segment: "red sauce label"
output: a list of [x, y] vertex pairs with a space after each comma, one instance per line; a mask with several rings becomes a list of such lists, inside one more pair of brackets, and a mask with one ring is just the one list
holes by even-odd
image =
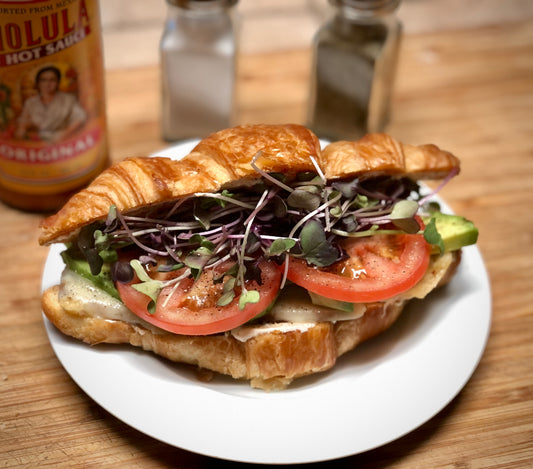
[[56, 1], [0, 2], [0, 184], [7, 189], [28, 194], [51, 194], [76, 188], [96, 170], [100, 168], [107, 157], [106, 129], [100, 20], [97, 0], [58, 0]]

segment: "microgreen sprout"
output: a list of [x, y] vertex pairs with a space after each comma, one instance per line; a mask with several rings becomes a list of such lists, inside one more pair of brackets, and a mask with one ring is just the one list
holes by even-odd
[[[176, 291], [184, 279], [196, 280], [209, 271], [214, 283], [224, 282], [217, 306], [226, 306], [237, 299], [240, 309], [259, 301], [259, 292], [252, 287], [253, 283], [262, 284], [259, 262], [263, 259], [271, 259], [284, 266], [283, 287], [288, 267], [288, 255], [305, 260], [311, 265], [322, 267], [333, 264], [345, 255], [339, 245], [342, 238], [370, 236], [375, 234], [414, 233], [422, 232], [418, 217], [419, 212], [433, 209], [427, 196], [422, 198], [417, 184], [407, 178], [375, 177], [363, 180], [356, 178], [328, 182], [315, 159], [311, 158], [316, 172], [301, 173], [289, 181], [285, 176], [264, 172], [256, 163], [262, 153], [258, 151], [250, 164], [259, 175], [256, 183], [245, 188], [225, 189], [217, 193], [196, 193], [170, 204], [154, 205], [142, 213], [123, 213], [111, 206], [105, 222], [82, 229], [77, 246], [88, 261], [92, 272], [98, 273], [104, 262], [113, 263], [114, 280], [130, 282], [134, 272], [140, 282], [133, 287], [151, 297], [149, 311], [153, 313], [159, 292], [167, 286]], [[117, 262], [117, 250], [133, 247], [142, 252], [129, 263]], [[429, 222], [424, 234], [428, 242], [441, 246], [442, 242], [434, 225]], [[159, 272], [158, 279], [153, 279], [148, 271]]]

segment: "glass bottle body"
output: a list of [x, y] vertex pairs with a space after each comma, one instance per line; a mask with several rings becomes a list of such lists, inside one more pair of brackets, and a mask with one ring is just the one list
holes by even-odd
[[315, 35], [313, 47], [314, 59], [308, 117], [308, 126], [323, 138], [334, 140], [359, 138], [367, 133], [384, 131], [389, 121], [391, 97], [402, 30], [401, 25], [392, 11], [359, 11], [348, 2], [340, 1], [334, 15]]
[[[2, 36], [0, 63], [0, 199], [11, 206], [32, 211], [50, 211], [59, 208], [72, 194], [91, 181], [109, 163], [104, 82], [104, 72], [98, 0], [73, 0], [67, 4], [44, 1], [20, 2], [21, 8], [6, 8], [0, 24]], [[12, 6], [12, 2], [0, 2], [0, 6]]]
[[236, 21], [230, 6], [235, 3], [221, 0], [184, 2], [191, 4], [191, 8], [184, 8], [169, 4], [168, 20], [161, 41], [162, 102], [162, 128], [163, 138], [170, 141], [193, 137], [202, 137], [210, 133], [230, 126], [232, 122], [236, 64]]

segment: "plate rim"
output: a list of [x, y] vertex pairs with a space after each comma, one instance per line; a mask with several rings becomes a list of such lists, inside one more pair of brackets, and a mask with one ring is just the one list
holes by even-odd
[[[98, 350], [60, 333], [43, 314], [44, 325], [54, 352], [65, 370], [84, 392], [102, 407], [123, 422], [147, 435], [170, 445], [210, 457], [246, 463], [285, 464], [320, 462], [358, 454], [384, 445], [409, 433], [432, 418], [451, 402], [471, 378], [483, 355], [490, 333], [492, 314], [492, 302], [489, 276], [478, 246], [463, 247], [463, 258], [458, 271], [452, 282], [457, 289], [465, 278], [476, 287], [472, 292], [467, 290], [463, 298], [446, 298], [446, 291], [437, 298], [432, 297], [424, 300], [427, 304], [451, 304], [464, 310], [467, 299], [480, 300], [473, 312], [481, 323], [476, 325], [475, 348], [469, 350], [468, 363], [463, 363], [459, 376], [454, 376], [453, 385], [435, 402], [425, 404], [422, 415], [408, 416], [405, 422], [395, 424], [393, 429], [386, 426], [381, 438], [376, 438], [376, 432], [367, 431], [368, 436], [360, 436], [366, 442], [351, 446], [350, 432], [343, 432], [332, 435], [322, 434], [320, 441], [313, 437], [314, 445], [305, 444], [303, 448], [290, 442], [288, 446], [270, 431], [257, 436], [254, 442], [232, 448], [226, 438], [217, 441], [215, 432], [201, 442], [191, 440], [178, 431], [180, 442], [173, 437], [172, 421], [159, 422], [156, 426], [150, 420], [150, 406], [137, 406], [124, 400], [113, 400], [101, 387], [96, 388], [96, 372], [107, 372], [106, 379], [116, 379], [119, 371], [102, 366], [84, 374], [79, 360], [123, 367], [129, 379], [138, 380], [140, 375], [130, 369], [133, 364], [154, 365], [160, 375], [147, 375], [153, 391], [157, 389], [161, 404], [170, 402], [169, 388], [178, 389], [182, 396], [203, 398], [203, 412], [210, 412], [210, 424], [220, 432], [228, 432], [228, 412], [241, 412], [240, 419], [266, 411], [283, 416], [284, 412], [302, 419], [300, 423], [285, 422], [285, 430], [293, 432], [299, 429], [314, 431], [315, 426], [303, 405], [309, 405], [311, 399], [331, 399], [331, 387], [338, 381], [342, 384], [352, 384], [368, 393], [368, 386], [375, 386], [384, 373], [397, 373], [393, 366], [406, 365], [405, 360], [414, 360], [421, 366], [428, 366], [419, 354], [427, 348], [429, 339], [443, 342], [442, 332], [434, 328], [429, 329], [430, 337], [419, 337], [419, 349], [406, 347], [400, 356], [386, 356], [383, 361], [372, 362], [375, 368], [354, 378], [343, 372], [338, 379], [335, 368], [322, 376], [304, 378], [309, 384], [277, 393], [252, 390], [246, 382], [207, 385], [186, 380], [180, 375], [174, 383], [168, 384], [168, 366], [157, 356], [132, 347], [120, 347], [111, 352]], [[57, 283], [62, 269], [59, 255], [62, 245], [53, 245], [50, 249], [43, 271], [41, 290]], [[370, 415], [365, 407], [350, 401], [351, 394], [335, 386], [335, 401], [344, 402], [352, 412], [359, 413], [359, 417]], [[171, 146], [153, 154], [166, 156], [173, 152], [179, 153], [192, 149], [196, 139]], [[269, 437], [277, 446], [281, 451], [276, 454], [261, 454], [264, 440]], [[193, 407], [179, 406], [179, 419], [188, 419], [188, 424], [194, 425]], [[453, 308], [448, 310], [441, 321], [448, 328], [459, 319]], [[405, 399], [413, 382], [399, 389], [397, 399]], [[320, 423], [322, 428], [339, 422], [330, 417]], [[358, 349], [364, 348], [368, 355], [376, 346], [362, 344]], [[435, 197], [447, 212], [451, 208], [439, 197]], [[142, 387], [143, 398], [149, 399], [149, 390]], [[370, 342], [383, 341], [388, 337], [377, 337]], [[340, 407], [329, 400], [329, 405], [340, 411]], [[252, 424], [248, 422], [257, 433], [261, 431]], [[350, 368], [348, 357], [344, 368]], [[266, 414], [260, 417], [271, 422]], [[234, 430], [238, 430], [239, 423], [237, 419]], [[428, 382], [416, 383], [428, 387]], [[132, 417], [130, 410], [139, 413]], [[388, 412], [399, 412], [396, 407]]]

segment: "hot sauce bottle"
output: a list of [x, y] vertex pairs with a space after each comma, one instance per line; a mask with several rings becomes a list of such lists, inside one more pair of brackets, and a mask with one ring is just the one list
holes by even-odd
[[44, 211], [55, 210], [65, 202], [70, 195], [87, 184], [108, 165], [108, 153], [101, 31], [98, 0], [0, 1], [0, 199], [8, 205], [31, 211]]

